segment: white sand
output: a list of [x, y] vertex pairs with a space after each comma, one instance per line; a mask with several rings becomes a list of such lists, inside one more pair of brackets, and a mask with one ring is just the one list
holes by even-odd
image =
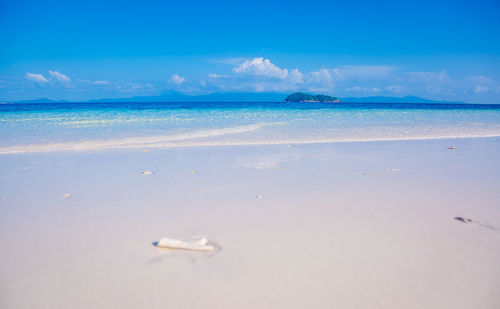
[[[225, 147], [101, 152], [65, 152], [0, 156], [0, 308], [500, 308], [500, 142], [497, 138], [329, 144], [320, 145]], [[208, 237], [222, 246], [222, 250], [212, 253], [161, 250], [151, 244], [163, 237], [181, 238]], [[497, 228], [493, 229], [473, 223], [454, 221], [455, 216], [470, 218]], [[139, 174], [145, 170], [153, 172], [147, 178]]]

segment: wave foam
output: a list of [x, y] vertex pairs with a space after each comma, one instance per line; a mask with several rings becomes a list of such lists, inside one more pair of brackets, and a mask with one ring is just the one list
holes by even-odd
[[223, 128], [199, 130], [191, 132], [171, 135], [163, 135], [135, 138], [127, 138], [111, 140], [102, 140], [58, 143], [38, 144], [9, 146], [5, 147], [0, 147], [0, 154], [30, 153], [35, 152], [66, 151], [106, 150], [117, 149], [154, 148], [170, 147], [174, 142], [215, 137], [246, 133], [256, 131], [268, 126], [283, 124], [282, 122], [274, 122], [270, 123], [259, 123], [255, 124]]

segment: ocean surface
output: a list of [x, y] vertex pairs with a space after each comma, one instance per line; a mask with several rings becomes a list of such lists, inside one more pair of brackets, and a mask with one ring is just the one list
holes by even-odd
[[76, 150], [95, 150], [200, 146], [269, 144], [284, 144], [369, 141], [500, 136], [500, 105], [472, 104], [407, 104], [385, 103], [216, 103], [74, 103], [0, 104], [0, 154]]

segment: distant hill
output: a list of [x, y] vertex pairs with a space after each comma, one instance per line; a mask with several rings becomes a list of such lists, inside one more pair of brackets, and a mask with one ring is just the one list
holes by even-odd
[[342, 102], [363, 103], [465, 103], [458, 101], [454, 102], [446, 101], [441, 101], [425, 99], [420, 97], [414, 96], [407, 96], [399, 98], [397, 97], [375, 96], [368, 97], [364, 97], [356, 98], [358, 97], [353, 97], [341, 98]]
[[154, 96], [137, 96], [125, 98], [107, 98], [77, 101], [53, 100], [44, 98], [38, 99], [15, 101], [7, 101], [11, 103], [59, 103], [78, 102], [101, 103], [124, 102], [281, 102], [286, 94], [282, 93], [275, 93], [263, 92], [255, 93], [253, 92], [215, 93], [199, 95], [190, 95], [172, 91], [160, 95]]
[[66, 103], [70, 101], [60, 100], [53, 100], [45, 98], [39, 98], [41, 99], [27, 100], [23, 100], [12, 102], [15, 103]]
[[278, 93], [256, 93], [246, 92], [224, 93], [215, 93], [200, 95], [189, 95], [171, 91], [168, 93], [157, 96], [137, 96], [129, 98], [114, 98], [94, 100], [90, 100], [87, 102], [278, 102], [282, 101], [284, 94]]
[[299, 92], [291, 94], [284, 99], [284, 102], [340, 102], [340, 100], [335, 97], [326, 95], [319, 94], [317, 95], [312, 95]]
[[[222, 93], [216, 93], [200, 95], [189, 95], [173, 91], [157, 96], [137, 96], [126, 98], [108, 98], [84, 101], [79, 102], [103, 103], [114, 102], [282, 102], [286, 94], [280, 93], [270, 93], [264, 92], [260, 93], [246, 92]], [[430, 100], [414, 96], [408, 96], [400, 98], [396, 97], [373, 96], [371, 97], [354, 97], [340, 98], [341, 102], [380, 103], [464, 103], [462, 102], [454, 102]], [[315, 96], [303, 94], [305, 97], [298, 97], [299, 100], [302, 99], [305, 101], [296, 101], [298, 99], [292, 97], [289, 102], [338, 102], [336, 97], [319, 95]], [[9, 103], [67, 103], [72, 101], [60, 100], [53, 100], [45, 98], [38, 99], [15, 101]]]

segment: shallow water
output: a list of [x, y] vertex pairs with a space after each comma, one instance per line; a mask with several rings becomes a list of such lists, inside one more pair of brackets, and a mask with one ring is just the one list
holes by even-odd
[[0, 153], [16, 153], [63, 150], [94, 150], [140, 148], [158, 148], [182, 146], [270, 144], [419, 139], [500, 136], [500, 105], [446, 104], [323, 103], [102, 103], [53, 103], [49, 104], [0, 104]]

